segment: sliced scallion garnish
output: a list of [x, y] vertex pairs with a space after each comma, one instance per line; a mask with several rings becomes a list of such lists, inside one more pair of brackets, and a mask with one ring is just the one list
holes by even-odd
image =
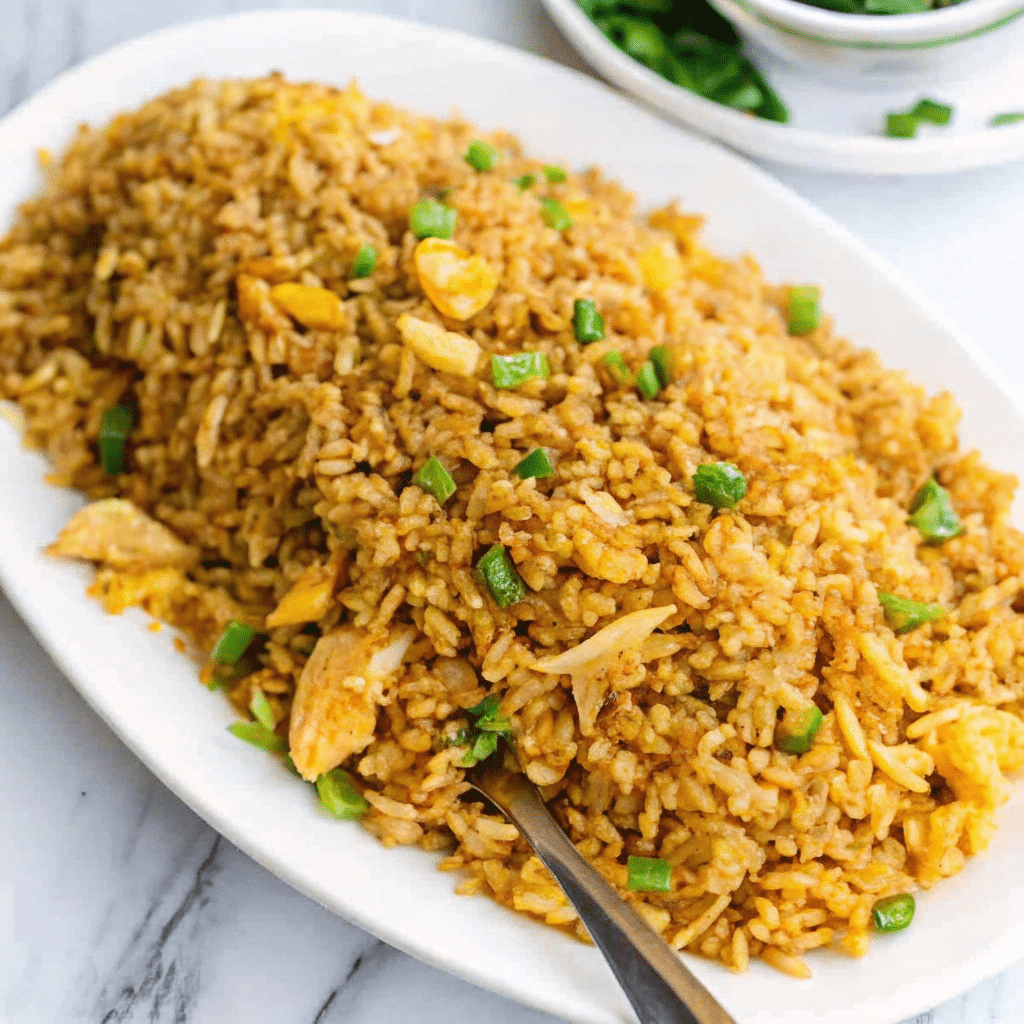
[[228, 729], [234, 736], [271, 753], [284, 753], [287, 749], [287, 743], [285, 739], [277, 735], [260, 722], [243, 722], [232, 723]]
[[257, 633], [253, 627], [238, 621], [231, 621], [224, 629], [217, 641], [211, 655], [213, 660], [224, 664], [235, 664], [242, 656], [251, 644]]
[[513, 389], [528, 381], [538, 379], [547, 379], [550, 375], [550, 368], [547, 355], [539, 352], [522, 352], [509, 356], [493, 355], [491, 360], [492, 380], [494, 387], [501, 389]]
[[665, 859], [635, 856], [629, 856], [627, 864], [627, 887], [630, 891], [649, 892], [671, 892], [671, 865]]
[[697, 467], [693, 477], [694, 495], [697, 501], [719, 508], [732, 508], [746, 495], [747, 487], [745, 478], [736, 465], [726, 462], [703, 464]]
[[549, 477], [554, 475], [554, 469], [546, 452], [541, 448], [537, 448], [524, 457], [512, 470], [523, 479]]
[[662, 387], [657, 370], [653, 362], [648, 359], [636, 374], [636, 384], [643, 397], [649, 400], [655, 399], [661, 391]]
[[358, 820], [365, 816], [371, 806], [355, 784], [351, 775], [342, 769], [336, 768], [318, 776], [316, 783], [317, 794], [323, 807], [334, 817], [341, 820]]
[[572, 218], [564, 205], [556, 200], [546, 197], [540, 199], [541, 207], [541, 216], [547, 226], [558, 231], [563, 231], [572, 227]]
[[655, 368], [659, 382], [663, 387], [668, 386], [672, 379], [673, 357], [671, 350], [665, 345], [657, 345], [650, 351], [649, 358]]
[[612, 351], [606, 354], [603, 361], [616, 382], [621, 387], [627, 387], [635, 384], [635, 377], [626, 364], [620, 352]]
[[446, 239], [452, 239], [458, 212], [453, 208], [446, 206], [434, 199], [425, 199], [415, 204], [410, 211], [409, 226], [413, 234], [420, 239], [431, 237]]
[[441, 507], [454, 495], [457, 488], [453, 478], [441, 462], [435, 456], [431, 456], [423, 466], [413, 475], [411, 482], [433, 496]]
[[107, 475], [113, 476], [122, 472], [124, 467], [125, 449], [127, 438], [135, 424], [135, 413], [130, 405], [122, 403], [105, 410], [102, 416], [98, 441], [101, 467]]
[[805, 754], [810, 748], [814, 738], [825, 720], [822, 713], [816, 705], [812, 705], [808, 708], [798, 712], [788, 712], [776, 730], [775, 747], [781, 751], [793, 754]]
[[543, 165], [542, 170], [546, 180], [549, 183], [561, 183], [567, 181], [567, 172], [561, 167], [554, 165]]
[[876, 930], [883, 933], [890, 933], [903, 930], [911, 924], [916, 910], [915, 900], [912, 894], [906, 893], [886, 897], [876, 902], [872, 908], [872, 918]]
[[581, 344], [587, 344], [601, 340], [605, 337], [605, 324], [603, 318], [592, 301], [588, 299], [575, 299], [572, 320], [575, 339]]
[[465, 161], [476, 170], [481, 172], [489, 170], [496, 166], [500, 159], [500, 154], [496, 148], [481, 140], [472, 140], [464, 156]]
[[276, 727], [276, 718], [267, 698], [263, 691], [259, 689], [255, 689], [250, 700], [249, 709], [256, 721], [272, 733]]
[[948, 491], [939, 484], [932, 476], [916, 493], [910, 504], [908, 522], [918, 530], [928, 543], [942, 543], [962, 533], [965, 527], [952, 505]]
[[821, 289], [815, 286], [794, 286], [789, 289], [788, 300], [788, 330], [791, 335], [801, 336], [808, 334], [817, 328], [821, 321], [821, 311], [820, 307]]

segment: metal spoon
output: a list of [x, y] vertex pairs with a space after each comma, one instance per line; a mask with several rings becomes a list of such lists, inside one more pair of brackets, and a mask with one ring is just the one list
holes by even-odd
[[677, 955], [616, 892], [610, 885], [579, 853], [548, 810], [535, 786], [523, 775], [482, 764], [466, 774], [467, 781], [501, 810], [517, 828], [552, 874], [579, 914], [594, 942], [600, 948], [642, 1024], [737, 1024], [693, 974]]

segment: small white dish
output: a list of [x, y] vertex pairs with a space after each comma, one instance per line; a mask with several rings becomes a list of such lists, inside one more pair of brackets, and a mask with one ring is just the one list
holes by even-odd
[[1020, 0], [972, 0], [925, 12], [895, 16], [849, 14], [817, 7], [797, 0], [710, 0], [711, 4], [732, 21], [747, 42], [763, 46], [780, 57], [828, 77], [845, 78], [853, 82], [868, 80], [901, 81], [911, 86], [923, 77], [954, 77], [1009, 58], [1021, 44], [1024, 8]]
[[[368, 15], [281, 11], [238, 16], [169, 29], [117, 48], [62, 76], [0, 122], [0, 231], [12, 219], [16, 204], [40, 187], [36, 150], [59, 151], [80, 121], [100, 122], [192, 77], [260, 75], [277, 68], [290, 77], [343, 84], [355, 75], [369, 95], [442, 116], [455, 108], [486, 129], [509, 128], [539, 157], [582, 167], [597, 163], [638, 193], [642, 207], [679, 195], [687, 207], [707, 214], [707, 244], [724, 253], [754, 252], [770, 281], [819, 281], [838, 328], [932, 390], [950, 387], [964, 403], [963, 444], [980, 448], [994, 466], [1024, 475], [1024, 408], [1003, 390], [993, 369], [895, 270], [800, 198], [745, 160], [663, 122], [587, 77], [521, 52], [457, 34]], [[152, 634], [137, 611], [111, 617], [84, 593], [92, 570], [46, 557], [42, 552], [83, 500], [44, 483], [45, 461], [21, 448], [14, 430], [0, 418], [0, 583], [33, 631], [77, 689], [143, 762], [198, 814], [272, 872], [327, 907], [428, 963], [557, 1016], [589, 1024], [622, 1024], [634, 1018], [599, 953], [482, 898], [457, 897], [452, 876], [436, 871], [437, 858], [414, 848], [386, 850], [364, 830], [323, 814], [313, 791], [272, 758], [225, 731], [234, 716], [225, 699], [199, 685], [195, 663], [175, 651], [169, 630]], [[1024, 787], [1018, 786], [989, 851], [971, 860], [962, 874], [921, 895], [913, 928], [878, 940], [862, 960], [819, 950], [809, 956], [815, 978], [799, 983], [756, 962], [742, 976], [700, 959], [688, 963], [742, 1024], [895, 1024], [956, 995], [1024, 955], [1024, 886], [1018, 866], [1024, 831]], [[40, 737], [42, 749], [61, 737]]]
[[[874, 175], [911, 175], [964, 170], [1024, 159], [1024, 123], [996, 128], [987, 125], [994, 114], [1024, 110], [1024, 61], [1013, 55], [963, 79], [929, 73], [910, 85], [845, 84], [782, 60], [762, 48], [750, 53], [760, 69], [788, 106], [792, 117], [787, 125], [769, 121], [711, 102], [666, 80], [613, 46], [573, 0], [543, 0], [548, 12], [581, 55], [602, 76], [678, 122], [757, 158], [829, 171]], [[945, 129], [923, 124], [915, 140], [885, 138], [882, 133], [886, 112], [906, 109], [925, 96], [953, 104], [955, 118]], [[1004, 30], [1024, 37], [1024, 17]], [[984, 0], [965, 0], [964, 8]]]

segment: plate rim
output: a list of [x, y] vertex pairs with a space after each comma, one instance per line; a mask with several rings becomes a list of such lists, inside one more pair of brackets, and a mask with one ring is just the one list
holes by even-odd
[[[263, 848], [234, 821], [211, 809], [183, 777], [171, 773], [128, 729], [120, 726], [116, 716], [70, 666], [74, 660], [51, 638], [45, 612], [0, 557], [0, 583], [37, 640], [76, 689], [125, 745], [183, 802], [255, 860], [302, 893], [389, 943], [425, 962], [496, 993], [550, 1013], [582, 1019], [562, 1001], [538, 998], [514, 988], [510, 981], [463, 964], [455, 964], [395, 931], [389, 922], [348, 908], [343, 911], [319, 898], [315, 886], [273, 852]], [[184, 39], [231, 26], [265, 26], [269, 33], [275, 23], [295, 20], [330, 21], [340, 28], [357, 25], [421, 34], [472, 49], [481, 55], [516, 64], [542, 68], [584, 81], [588, 88], [605, 92], [607, 101], [634, 107], [629, 98], [573, 69], [496, 42], [403, 19], [353, 12], [309, 10], [276, 10], [221, 16], [173, 25], [117, 45], [62, 73], [0, 120], [0, 153], [9, 135], [39, 105], [88, 76], [127, 59]], [[718, 144], [646, 114], [653, 127], [685, 137], [689, 143], [730, 164], [764, 194], [773, 195], [799, 211], [808, 222], [838, 242], [896, 289], [903, 299], [951, 340], [969, 357], [988, 382], [1024, 416], [1024, 402], [999, 376], [990, 358], [949, 323], [939, 309], [885, 259], [854, 237], [848, 230], [761, 169]], [[929, 986], [929, 999], [945, 1000], [999, 971], [1024, 955], [1024, 944], [1012, 952], [968, 958], [961, 972], [951, 972]], [[929, 1008], [909, 993], [885, 1006], [885, 1024]], [[984, 964], [967, 971], [967, 963], [984, 959]], [[1018, 930], [1024, 942], [1024, 921]]]

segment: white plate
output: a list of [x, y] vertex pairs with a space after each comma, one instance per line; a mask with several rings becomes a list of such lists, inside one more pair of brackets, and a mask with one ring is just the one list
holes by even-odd
[[[965, 79], [920, 81], [913, 86], [845, 85], [786, 64], [766, 52], [756, 53], [757, 65], [790, 108], [791, 120], [787, 125], [768, 121], [713, 103], [665, 80], [612, 45], [572, 0], [542, 0], [554, 20], [588, 63], [607, 79], [685, 125], [756, 157], [823, 170], [877, 175], [934, 173], [980, 167], [1024, 159], [1024, 125], [989, 128], [987, 122], [996, 113], [1024, 110], [1024, 62], [1019, 56], [1024, 40], [1024, 19], [1000, 31], [1017, 32], [1020, 41], [1007, 60]], [[923, 126], [915, 140], [894, 140], [881, 135], [885, 112], [911, 107], [925, 95], [954, 105], [955, 117], [948, 127]]]
[[[819, 280], [842, 329], [879, 350], [887, 363], [906, 366], [928, 387], [953, 386], [966, 404], [965, 438], [983, 448], [997, 465], [1024, 471], [1024, 416], [994, 381], [984, 359], [951, 332], [939, 315], [889, 268], [823, 215], [755, 168], [723, 150], [666, 125], [585, 76], [506, 48], [447, 32], [375, 17], [319, 12], [244, 15], [167, 30], [118, 48], [59, 79], [0, 123], [0, 224], [40, 182], [33, 155], [37, 147], [59, 148], [80, 120], [100, 121], [194, 75], [255, 75], [277, 67], [292, 76], [343, 83], [355, 74], [369, 94], [440, 114], [456, 107], [485, 127], [511, 126], [537, 155], [581, 165], [595, 161], [610, 169], [651, 204], [679, 195], [689, 207], [709, 213], [708, 242], [725, 253], [753, 250], [772, 279]], [[436, 858], [414, 849], [385, 850], [358, 827], [335, 822], [320, 812], [312, 789], [282, 770], [278, 762], [227, 734], [231, 713], [223, 699], [197, 685], [194, 665], [174, 651], [169, 632], [149, 633], [140, 613], [111, 618], [83, 594], [89, 571], [48, 559], [40, 553], [81, 501], [42, 482], [43, 460], [20, 450], [13, 432], [0, 420], [0, 580], [19, 611], [74, 685], [135, 753], [194, 810], [262, 864], [317, 901], [427, 962], [563, 1017], [600, 1024], [630, 1020], [630, 1011], [597, 953], [487, 901], [453, 896], [454, 879], [435, 870]], [[890, 1024], [952, 996], [1024, 955], [1024, 887], [1019, 880], [1019, 842], [1024, 833], [1024, 801], [1019, 796], [1001, 814], [1002, 828], [990, 852], [973, 860], [963, 874], [923, 897], [913, 929], [878, 941], [863, 961], [828, 953], [811, 956], [815, 979], [798, 983], [757, 964], [743, 977], [701, 960], [694, 968], [743, 1024], [813, 1024]]]

